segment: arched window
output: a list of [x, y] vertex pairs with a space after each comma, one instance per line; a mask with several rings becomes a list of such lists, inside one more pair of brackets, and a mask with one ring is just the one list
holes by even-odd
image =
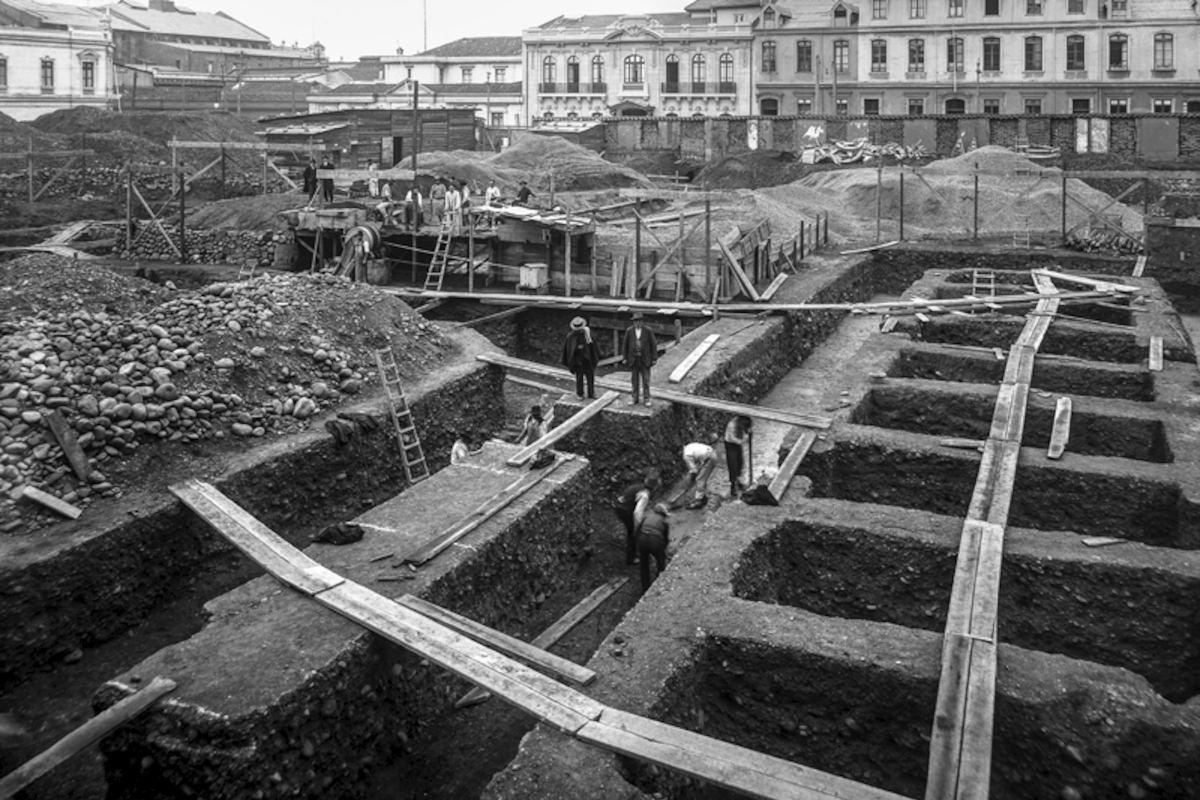
[[763, 116], [777, 116], [779, 112], [779, 103], [778, 99], [772, 98], [763, 98], [760, 102], [760, 114]]
[[956, 98], [950, 98], [945, 101], [945, 113], [949, 115], [960, 115], [966, 113], [965, 100]]
[[591, 82], [593, 91], [603, 91], [602, 87], [605, 81], [603, 56], [599, 55], [595, 55], [592, 59], [591, 64]]
[[1173, 35], [1169, 33], [1156, 33], [1154, 39], [1154, 70], [1165, 70], [1174, 69]]
[[580, 66], [579, 59], [573, 55], [567, 58], [566, 80], [568, 85], [567, 91], [571, 93], [578, 93], [580, 80]]
[[627, 56], [624, 60], [624, 67], [623, 82], [627, 85], [637, 85], [644, 84], [645, 78], [645, 61], [643, 57], [636, 54]]
[[718, 79], [722, 86], [721, 92], [727, 90], [723, 87], [732, 87], [734, 80], [734, 59], [732, 53], [725, 53], [720, 56], [719, 63], [719, 72]]
[[554, 112], [552, 110], [548, 110], [544, 112], [543, 116], [545, 120], [550, 121], [555, 118]]
[[667, 56], [666, 61], [666, 70], [664, 92], [671, 94], [679, 93], [680, 89], [680, 72], [679, 59], [677, 55], [673, 53]]
[[773, 73], [777, 71], [776, 47], [776, 43], [772, 41], [764, 41], [762, 44], [761, 56], [762, 54], [762, 71], [765, 73]]
[[1083, 36], [1079, 35], [1072, 35], [1067, 37], [1066, 42], [1066, 69], [1072, 71], [1079, 71], [1086, 70], [1085, 45], [1085, 40]]
[[[546, 56], [543, 61], [542, 68], [542, 83], [551, 86], [556, 82], [556, 62], [554, 56]], [[552, 88], [547, 91], [553, 91]]]
[[697, 54], [693, 56], [691, 64], [691, 79], [693, 86], [692, 92], [703, 92], [706, 79], [706, 63], [705, 56], [701, 54]]

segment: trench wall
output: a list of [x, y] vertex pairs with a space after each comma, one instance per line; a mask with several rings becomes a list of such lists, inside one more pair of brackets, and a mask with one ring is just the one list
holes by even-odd
[[[213, 558], [229, 557], [233, 548], [170, 496], [131, 497], [103, 523], [64, 523], [4, 559], [0, 569], [0, 669], [0, 682], [16, 681], [77, 648], [103, 642], [136, 625]], [[405, 487], [405, 475], [390, 427], [376, 400], [350, 409], [374, 413], [383, 423], [378, 431], [341, 447], [322, 429], [247, 453], [230, 471], [212, 480], [218, 488], [286, 538], [295, 527], [341, 521]], [[445, 465], [456, 432], [460, 427], [491, 435], [504, 427], [504, 408], [490, 399], [503, 395], [503, 379], [500, 370], [472, 361], [442, 375], [437, 382], [412, 388], [409, 397], [423, 446], [432, 470]]]

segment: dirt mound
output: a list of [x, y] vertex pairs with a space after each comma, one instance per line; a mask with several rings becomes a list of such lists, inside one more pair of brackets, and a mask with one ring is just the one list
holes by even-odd
[[0, 111], [0, 152], [4, 153], [21, 152], [28, 150], [30, 139], [32, 138], [35, 149], [47, 149], [52, 142], [43, 133], [27, 124], [20, 122], [5, 114]]
[[41, 131], [49, 133], [77, 135], [85, 130], [88, 134], [122, 131], [144, 138], [157, 145], [165, 146], [171, 139], [214, 141], [256, 141], [254, 123], [227, 113], [161, 112], [134, 112], [120, 113], [89, 107], [78, 107], [52, 112], [36, 119], [31, 125]]
[[280, 212], [302, 207], [305, 202], [302, 191], [237, 198], [209, 203], [188, 215], [188, 226], [200, 229], [225, 229], [262, 231], [271, 229], [278, 221], [277, 217]]
[[34, 254], [0, 264], [0, 322], [9, 322], [34, 315], [67, 313], [79, 309], [103, 310], [115, 314], [135, 313], [147, 310], [170, 296], [170, 292], [144, 280], [127, 278], [86, 261], [78, 261], [49, 254]]
[[[650, 188], [654, 185], [643, 175], [629, 168], [607, 161], [594, 152], [556, 136], [527, 135], [499, 154], [459, 151], [421, 154], [417, 165], [422, 172], [474, 182], [484, 189], [492, 179], [507, 196], [514, 196], [521, 180], [527, 181], [537, 193], [548, 192], [552, 172], [556, 191], [590, 191], [624, 187]], [[411, 159], [405, 159], [399, 166], [411, 168]]]
[[802, 177], [812, 170], [811, 166], [802, 165], [796, 158], [794, 153], [774, 150], [758, 150], [719, 159], [707, 165], [695, 176], [693, 183], [709, 189], [754, 189], [789, 183]]
[[[83, 506], [98, 496], [118, 496], [125, 481], [139, 479], [137, 462], [125, 463], [141, 447], [155, 448], [156, 460], [188, 457], [175, 443], [259, 437], [307, 428], [319, 413], [359, 393], [374, 377], [372, 350], [391, 345], [403, 377], [425, 376], [458, 351], [456, 346], [395, 297], [371, 287], [328, 276], [276, 275], [242, 283], [212, 285], [199, 292], [174, 292], [169, 300], [132, 314], [111, 313], [92, 306], [0, 323], [0, 523], [0, 532], [19, 533], [58, 521], [31, 503], [14, 504], [7, 495], [15, 487], [31, 485]], [[88, 481], [77, 481], [43, 419], [55, 408], [65, 416], [95, 468], [103, 468]]]
[[1048, 168], [1043, 164], [1035, 162], [1021, 154], [1000, 146], [988, 145], [952, 158], [937, 160], [931, 163], [922, 170], [926, 172], [957, 174], [967, 174], [976, 169], [983, 171], [1000, 171], [1011, 172], [1032, 170], [1037, 171], [1059, 171], [1053, 168]]

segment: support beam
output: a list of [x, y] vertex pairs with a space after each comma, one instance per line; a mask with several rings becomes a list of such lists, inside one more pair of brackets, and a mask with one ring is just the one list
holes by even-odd
[[712, 334], [705, 338], [672, 372], [668, 378], [671, 383], [681, 383], [689, 372], [716, 343], [720, 338], [720, 334]]
[[522, 466], [535, 456], [539, 451], [547, 449], [575, 431], [610, 405], [620, 396], [616, 391], [609, 391], [589, 404], [536, 442], [523, 449], [506, 461], [507, 465], [517, 467]]
[[789, 487], [801, 463], [817, 439], [817, 433], [812, 430], [804, 430], [801, 434], [780, 467], [778, 473], [769, 485], [769, 491], [777, 501], [781, 501]]

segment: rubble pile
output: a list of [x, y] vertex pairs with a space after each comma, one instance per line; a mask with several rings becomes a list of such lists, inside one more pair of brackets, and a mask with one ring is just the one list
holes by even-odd
[[[123, 474], [137, 471], [130, 460], [143, 446], [260, 437], [305, 429], [319, 413], [361, 392], [374, 376], [372, 350], [390, 345], [405, 377], [426, 374], [453, 353], [454, 345], [396, 298], [345, 279], [319, 275], [275, 275], [235, 284], [214, 284], [198, 292], [172, 293], [172, 299], [129, 316], [84, 306], [0, 323], [0, 491], [0, 533], [21, 533], [61, 519], [27, 500], [13, 501], [14, 491], [29, 485], [78, 506], [121, 495]], [[64, 416], [94, 471], [87, 481], [79, 479], [68, 465], [65, 453], [48, 426], [47, 416], [56, 410]]]
[[[276, 234], [229, 230], [190, 230], [186, 231], [186, 249], [187, 261], [191, 263], [220, 264], [253, 264], [264, 268], [273, 265]], [[133, 235], [134, 245], [130, 250], [125, 235], [120, 235], [112, 253], [123, 259], [179, 262], [179, 257], [158, 228], [149, 223], [141, 222], [143, 226], [150, 226]], [[174, 242], [178, 240], [178, 231], [168, 228]]]

